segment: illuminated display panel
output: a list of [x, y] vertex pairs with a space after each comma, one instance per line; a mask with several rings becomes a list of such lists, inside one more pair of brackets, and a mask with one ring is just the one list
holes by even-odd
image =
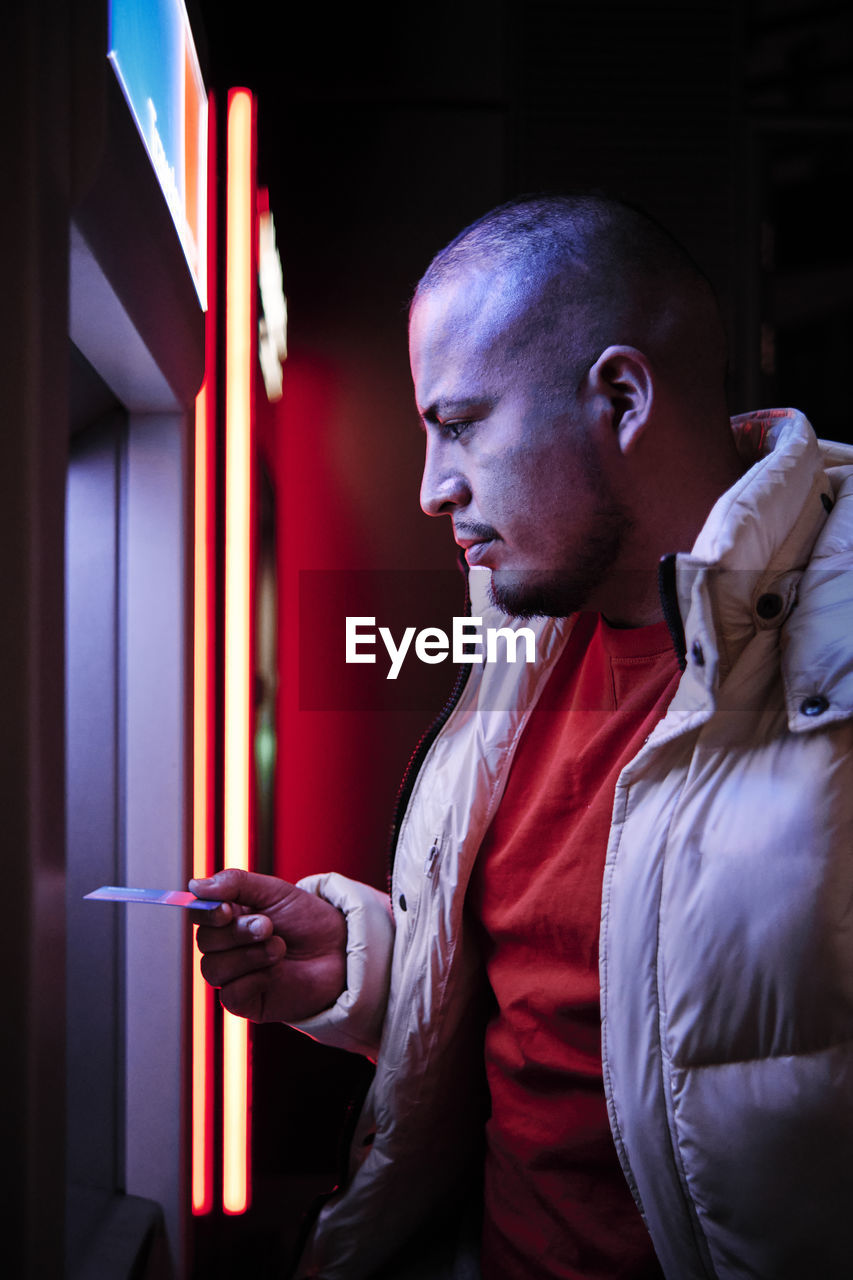
[[109, 0], [109, 57], [156, 174], [176, 228], [203, 309], [207, 304], [207, 97], [183, 0]]

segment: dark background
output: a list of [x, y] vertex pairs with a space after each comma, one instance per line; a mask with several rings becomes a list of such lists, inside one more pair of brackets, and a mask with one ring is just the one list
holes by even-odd
[[829, 373], [848, 346], [852, 271], [846, 192], [852, 172], [853, 22], [848, 4], [807, 0], [616, 1], [605, 8], [570, 0], [438, 0], [428, 5], [399, 5], [386, 17], [378, 5], [296, 5], [195, 0], [208, 79], [214, 87], [245, 83], [259, 95], [259, 178], [270, 190], [284, 264], [294, 343], [350, 322], [355, 304], [364, 318], [394, 324], [429, 256], [471, 219], [512, 193], [592, 184], [641, 202], [680, 236], [715, 282], [726, 310], [732, 342], [732, 411], [784, 401], [804, 406], [825, 435], [847, 429]]
[[[525, 191], [593, 186], [640, 202], [674, 231], [709, 274], [721, 299], [731, 343], [731, 412], [790, 403], [805, 410], [820, 435], [853, 441], [843, 382], [853, 343], [853, 256], [847, 195], [853, 168], [853, 18], [849, 4], [780, 0], [584, 4], [569, 0], [444, 0], [399, 6], [300, 5], [195, 0], [188, 5], [207, 82], [218, 93], [245, 84], [258, 96], [258, 177], [270, 191], [289, 307], [289, 348], [283, 399], [261, 424], [275, 496], [280, 578], [280, 734], [275, 870], [288, 878], [331, 867], [382, 886], [389, 815], [407, 752], [453, 675], [442, 667], [422, 669], [423, 683], [363, 704], [300, 702], [298, 625], [301, 575], [311, 572], [305, 591], [349, 573], [347, 591], [403, 573], [434, 606], [433, 622], [462, 610], [447, 522], [426, 520], [416, 506], [421, 454], [408, 377], [405, 318], [409, 294], [431, 256], [465, 224], [508, 196]], [[368, 1078], [360, 1061], [314, 1045], [285, 1027], [260, 1027], [255, 1036], [255, 1204], [248, 1216], [200, 1223], [196, 1273], [207, 1278], [252, 1264], [255, 1275], [278, 1274], [303, 1208], [317, 1188], [331, 1186], [347, 1100]]]

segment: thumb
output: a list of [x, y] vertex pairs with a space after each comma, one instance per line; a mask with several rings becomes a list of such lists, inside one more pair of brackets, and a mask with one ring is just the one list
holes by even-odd
[[200, 899], [213, 899], [225, 902], [238, 903], [251, 909], [260, 911], [276, 905], [293, 890], [293, 886], [276, 877], [250, 872], [237, 868], [226, 868], [205, 879], [190, 879], [188, 889]]

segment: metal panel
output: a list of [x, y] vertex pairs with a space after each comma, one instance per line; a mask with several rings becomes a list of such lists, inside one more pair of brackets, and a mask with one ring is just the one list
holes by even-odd
[[120, 1072], [119, 909], [83, 901], [83, 894], [103, 883], [115, 882], [119, 869], [120, 794], [119, 618], [120, 512], [120, 468], [125, 416], [116, 412], [74, 437], [68, 474], [66, 553], [66, 711], [67, 849], [66, 901], [67, 941], [66, 973], [67, 1215], [66, 1247], [68, 1268], [74, 1271], [120, 1183], [118, 1106]]

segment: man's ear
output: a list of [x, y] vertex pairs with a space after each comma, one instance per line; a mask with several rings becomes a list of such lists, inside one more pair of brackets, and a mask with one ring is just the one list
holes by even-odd
[[654, 397], [654, 385], [650, 361], [639, 349], [630, 346], [610, 345], [602, 352], [588, 372], [587, 392], [595, 398], [605, 414], [609, 414], [611, 428], [616, 435], [621, 453], [629, 453], [642, 435], [649, 421]]

